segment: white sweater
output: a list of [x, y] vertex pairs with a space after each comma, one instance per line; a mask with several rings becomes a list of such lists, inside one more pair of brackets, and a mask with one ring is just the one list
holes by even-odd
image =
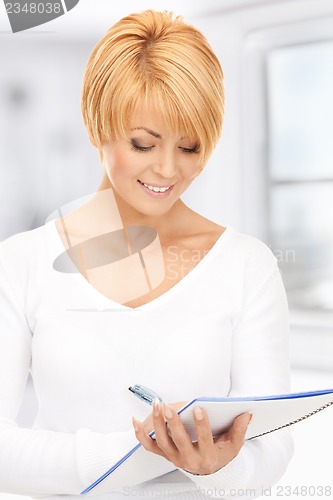
[[[132, 428], [131, 415], [143, 420], [152, 410], [127, 391], [129, 386], [138, 383], [151, 387], [168, 402], [185, 401], [201, 395], [219, 396], [263, 395], [289, 392], [288, 315], [285, 293], [275, 257], [262, 242], [228, 227], [213, 247], [189, 274], [160, 297], [135, 309], [120, 305], [98, 292], [79, 274], [59, 273], [53, 269], [53, 261], [64, 249], [53, 220], [42, 227], [13, 236], [0, 244], [0, 491], [49, 498], [58, 495], [72, 499], [107, 470], [137, 442]], [[179, 469], [154, 479], [148, 469], [142, 475], [140, 484], [133, 485], [129, 476], [124, 484], [117, 484], [111, 476], [87, 496], [101, 499], [116, 500], [129, 496], [146, 496], [177, 499], [228, 498], [253, 498], [281, 477], [292, 455], [293, 445], [288, 431], [282, 430], [245, 443], [237, 457], [218, 472], [205, 476], [196, 476]], [[15, 423], [30, 369], [39, 403], [38, 414], [32, 429], [19, 428]]]

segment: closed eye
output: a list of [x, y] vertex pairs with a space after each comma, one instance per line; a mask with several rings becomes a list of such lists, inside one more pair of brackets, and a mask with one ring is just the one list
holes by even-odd
[[193, 153], [198, 154], [199, 152], [199, 147], [200, 146], [196, 145], [192, 148], [183, 148], [185, 147], [180, 148], [183, 152], [188, 153]]
[[[152, 150], [155, 146], [141, 146], [138, 144], [133, 140], [131, 140], [132, 147], [130, 148], [133, 150], [141, 152], [148, 152]], [[179, 149], [185, 153], [190, 154], [198, 154], [199, 152], [199, 146], [197, 143], [194, 147], [190, 148], [180, 147]]]
[[132, 140], [132, 147], [131, 149], [136, 151], [145, 152], [152, 150], [154, 146], [146, 147], [140, 146], [134, 142]]

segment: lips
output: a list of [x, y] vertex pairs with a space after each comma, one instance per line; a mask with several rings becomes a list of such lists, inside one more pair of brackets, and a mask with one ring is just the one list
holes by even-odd
[[138, 182], [142, 190], [149, 196], [155, 198], [164, 198], [169, 196], [172, 191], [174, 184], [166, 186], [166, 185], [163, 186], [154, 184], [146, 183], [138, 179]]
[[172, 185], [165, 186], [161, 186], [149, 183], [149, 184], [144, 182], [140, 180], [137, 180], [141, 183], [140, 184], [144, 186], [151, 191], [158, 193], [163, 193], [169, 190], [172, 186]]

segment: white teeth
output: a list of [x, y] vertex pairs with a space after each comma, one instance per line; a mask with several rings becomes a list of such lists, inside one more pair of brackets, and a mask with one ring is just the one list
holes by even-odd
[[150, 190], [156, 192], [164, 192], [168, 190], [171, 186], [165, 187], [157, 187], [145, 184], [144, 182], [143, 185]]

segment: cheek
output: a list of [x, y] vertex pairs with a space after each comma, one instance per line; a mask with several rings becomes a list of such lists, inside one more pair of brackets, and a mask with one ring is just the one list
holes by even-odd
[[142, 170], [147, 167], [147, 160], [143, 155], [141, 156], [134, 152], [130, 151], [124, 151], [115, 151], [113, 155], [111, 160], [107, 164], [107, 171], [109, 178], [119, 181], [126, 178], [128, 179], [137, 178]]
[[107, 155], [104, 164], [105, 169], [110, 181], [119, 179], [122, 177], [126, 176], [128, 169], [126, 166], [128, 165], [128, 161], [126, 161], [126, 155], [119, 151], [115, 151], [111, 154]]
[[185, 171], [185, 176], [188, 181], [191, 182], [198, 176], [201, 170], [198, 164], [198, 162], [193, 162], [192, 164], [188, 165]]
[[181, 159], [181, 163], [184, 176], [188, 178], [189, 179], [193, 179], [197, 176], [200, 171], [201, 162], [197, 155], [188, 154], [188, 155], [183, 154], [182, 158]]

